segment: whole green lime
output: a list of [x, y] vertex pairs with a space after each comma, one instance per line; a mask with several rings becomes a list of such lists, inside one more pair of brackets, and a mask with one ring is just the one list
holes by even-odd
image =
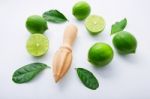
[[112, 61], [113, 57], [113, 50], [112, 49], [108, 44], [99, 42], [97, 43], [96, 43], [89, 49], [88, 56], [88, 61], [97, 67], [101, 67], [106, 65]]
[[46, 20], [40, 16], [36, 15], [31, 15], [33, 16], [29, 16], [27, 19], [26, 23], [26, 27], [30, 33], [31, 32], [33, 34], [38, 33], [42, 34], [48, 29]]
[[114, 46], [120, 54], [126, 54], [135, 53], [136, 52], [137, 44], [136, 38], [130, 33], [125, 31], [123, 31], [116, 33], [116, 34], [113, 38], [113, 44]]
[[73, 6], [72, 13], [78, 20], [82, 20], [86, 18], [90, 13], [91, 9], [89, 4], [86, 2], [84, 1], [80, 1], [78, 2]]

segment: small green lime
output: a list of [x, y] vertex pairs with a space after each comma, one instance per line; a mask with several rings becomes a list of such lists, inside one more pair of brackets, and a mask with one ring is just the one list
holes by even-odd
[[49, 42], [47, 37], [42, 34], [31, 34], [31, 35], [27, 41], [26, 46], [28, 52], [33, 56], [41, 56], [45, 54], [48, 50], [49, 46]]
[[100, 16], [94, 15], [90, 15], [92, 16], [88, 16], [85, 21], [85, 25], [87, 29], [92, 35], [96, 35], [103, 31], [103, 30], [105, 27], [105, 23], [104, 19]]
[[88, 56], [88, 61], [97, 67], [101, 67], [106, 65], [112, 61], [113, 57], [113, 50], [112, 49], [108, 44], [99, 42], [97, 43], [96, 43], [89, 49]]
[[130, 33], [125, 31], [121, 31], [121, 32], [116, 33], [114, 37], [113, 38], [113, 44], [114, 46], [120, 54], [126, 54], [135, 53], [136, 52], [137, 42], [135, 37]]
[[90, 13], [91, 9], [89, 4], [86, 2], [84, 1], [80, 1], [78, 2], [73, 6], [72, 13], [78, 20], [82, 20], [86, 18]]
[[27, 19], [26, 23], [26, 27], [30, 33], [31, 32], [33, 34], [38, 33], [42, 34], [48, 29], [46, 20], [40, 16], [36, 15], [31, 15], [33, 16], [29, 16]]

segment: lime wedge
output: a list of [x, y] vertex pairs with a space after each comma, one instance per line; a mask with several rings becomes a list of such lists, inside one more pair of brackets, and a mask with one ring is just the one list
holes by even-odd
[[87, 29], [92, 35], [96, 35], [103, 31], [103, 30], [105, 27], [105, 23], [104, 19], [100, 16], [94, 15], [90, 15], [92, 16], [87, 17], [85, 21], [85, 25]]
[[28, 52], [33, 56], [41, 56], [45, 54], [48, 50], [49, 46], [49, 42], [47, 37], [42, 34], [31, 34], [31, 35], [27, 41], [26, 46]]

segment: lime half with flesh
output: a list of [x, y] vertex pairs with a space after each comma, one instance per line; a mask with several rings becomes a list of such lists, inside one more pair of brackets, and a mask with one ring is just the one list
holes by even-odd
[[45, 54], [48, 50], [49, 46], [49, 42], [47, 37], [45, 35], [41, 34], [32, 34], [27, 41], [26, 46], [28, 52], [33, 56], [41, 56]]
[[92, 16], [87, 17], [85, 21], [85, 25], [87, 29], [92, 35], [96, 35], [103, 31], [105, 27], [105, 19], [104, 21], [103, 17], [95, 15], [90, 15]]

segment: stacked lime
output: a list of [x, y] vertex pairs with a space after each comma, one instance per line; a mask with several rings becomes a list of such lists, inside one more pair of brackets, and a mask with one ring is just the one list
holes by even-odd
[[30, 30], [31, 35], [27, 41], [26, 46], [26, 48], [30, 55], [31, 54], [33, 56], [41, 56], [45, 54], [48, 50], [49, 46], [49, 42], [47, 37], [44, 35], [43, 35], [46, 30], [48, 29], [47, 27], [47, 23], [41, 16], [35, 15], [31, 15], [33, 16], [28, 17], [26, 22], [26, 26], [28, 30], [29, 32]]
[[78, 2], [73, 6], [72, 13], [78, 20], [82, 20], [85, 19], [85, 26], [89, 32], [93, 35], [96, 35], [103, 31], [105, 27], [105, 19], [104, 21], [103, 17], [96, 15], [90, 15], [89, 17], [90, 11], [91, 13], [91, 8], [89, 4], [87, 2], [83, 1], [80, 1]]

